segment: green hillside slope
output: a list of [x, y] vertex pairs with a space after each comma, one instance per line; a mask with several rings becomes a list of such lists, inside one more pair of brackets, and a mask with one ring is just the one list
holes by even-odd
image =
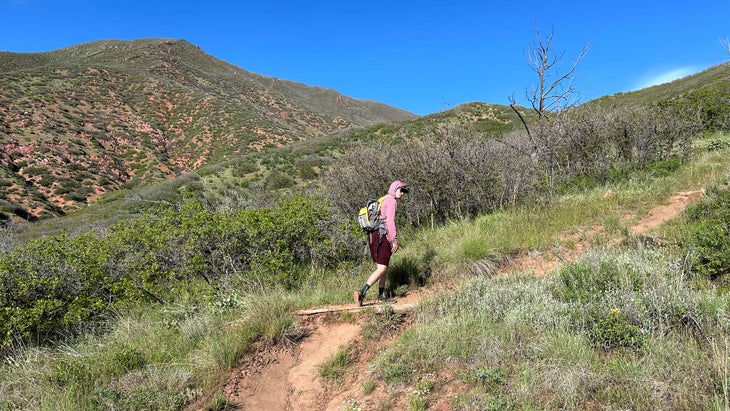
[[670, 82], [627, 93], [619, 93], [594, 100], [589, 103], [591, 105], [595, 104], [621, 106], [638, 106], [664, 99], [676, 97], [683, 94], [707, 91], [720, 92], [725, 94], [730, 93], [730, 62], [710, 67], [710, 68], [701, 72]]
[[30, 218], [59, 215], [93, 201], [106, 192], [139, 183], [165, 179], [236, 154], [258, 151], [267, 146], [281, 146], [342, 130], [414, 118], [413, 114], [376, 102], [354, 99], [330, 90], [253, 74], [209, 55], [184, 40], [149, 39], [134, 41], [106, 41], [84, 44], [46, 53], [0, 53], [0, 184], [3, 188], [0, 200], [0, 212]]

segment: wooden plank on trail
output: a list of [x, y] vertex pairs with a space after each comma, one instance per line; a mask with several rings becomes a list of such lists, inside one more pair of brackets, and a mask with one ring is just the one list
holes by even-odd
[[294, 312], [296, 315], [305, 316], [330, 313], [343, 312], [359, 312], [370, 309], [378, 310], [382, 310], [386, 307], [391, 307], [395, 313], [403, 313], [413, 311], [417, 305], [417, 303], [400, 304], [394, 303], [369, 303], [360, 307], [353, 304], [305, 309], [298, 310]]

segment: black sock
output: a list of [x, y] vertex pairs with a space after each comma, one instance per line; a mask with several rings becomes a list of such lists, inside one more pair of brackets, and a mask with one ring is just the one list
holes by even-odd
[[371, 286], [366, 283], [361, 289], [360, 292], [361, 296], [365, 296], [370, 287]]
[[385, 295], [385, 288], [383, 287], [379, 287], [379, 295], [380, 297], [384, 297]]

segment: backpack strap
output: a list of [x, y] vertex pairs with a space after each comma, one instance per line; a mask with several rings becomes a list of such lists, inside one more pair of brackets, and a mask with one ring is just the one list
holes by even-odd
[[391, 196], [387, 194], [378, 199], [378, 203], [377, 208], [378, 212], [379, 228], [381, 239], [381, 241], [386, 232], [384, 219], [380, 217], [380, 213], [382, 204], [385, 199]]

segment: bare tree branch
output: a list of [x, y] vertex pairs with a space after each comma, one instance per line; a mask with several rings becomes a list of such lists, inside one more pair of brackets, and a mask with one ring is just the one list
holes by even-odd
[[521, 114], [516, 108], [516, 101], [513, 95], [509, 97], [510, 104], [510, 108], [516, 113], [524, 127], [526, 131], [529, 138], [531, 138], [531, 135], [530, 130], [524, 118]]
[[539, 120], [545, 117], [552, 112], [559, 112], [576, 105], [573, 96], [577, 93], [571, 84], [577, 67], [589, 50], [588, 46], [584, 47], [572, 64], [569, 70], [563, 73], [557, 72], [559, 63], [565, 58], [565, 51], [555, 55], [551, 49], [554, 34], [554, 30], [544, 39], [540, 33], [539, 26], [535, 31], [536, 37], [535, 44], [527, 50], [527, 59], [528, 63], [538, 76], [538, 85], [526, 91], [526, 96], [537, 114]]

